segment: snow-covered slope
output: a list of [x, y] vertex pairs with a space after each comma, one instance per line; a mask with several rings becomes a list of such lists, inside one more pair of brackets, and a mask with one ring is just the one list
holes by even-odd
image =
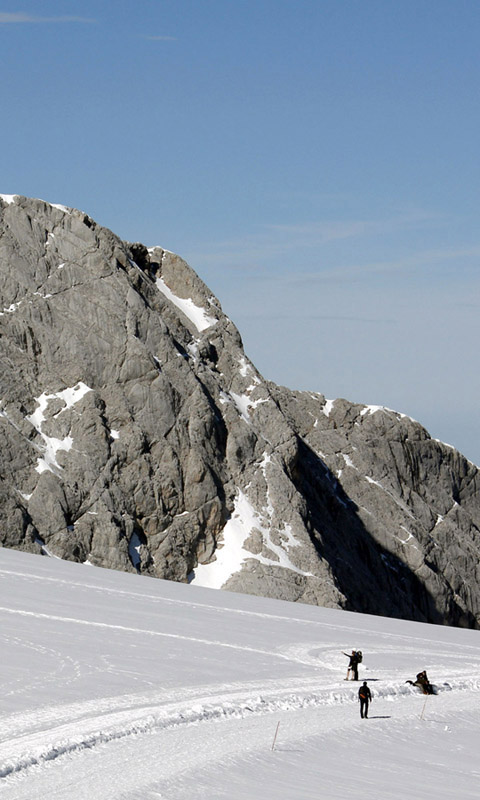
[[[480, 775], [477, 746], [480, 723], [480, 633], [287, 603], [193, 587], [0, 549], [0, 601], [1, 637], [0, 799], [19, 800], [38, 798], [117, 800], [208, 798], [283, 800], [314, 798], [477, 798]], [[356, 697], [358, 684], [344, 681], [347, 660], [343, 653], [355, 647], [364, 650], [359, 679], [367, 679], [374, 696], [369, 719], [361, 721]], [[425, 668], [440, 693], [425, 699], [404, 682]]]

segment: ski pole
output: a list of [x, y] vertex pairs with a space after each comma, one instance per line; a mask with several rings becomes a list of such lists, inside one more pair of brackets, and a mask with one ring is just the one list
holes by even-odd
[[272, 752], [274, 749], [276, 740], [279, 728], [280, 722], [278, 722], [276, 729], [275, 735], [274, 738], [272, 745]]
[[424, 714], [426, 703], [428, 699], [428, 694], [425, 699], [424, 705], [420, 716], [420, 719], [422, 719], [424, 718]]

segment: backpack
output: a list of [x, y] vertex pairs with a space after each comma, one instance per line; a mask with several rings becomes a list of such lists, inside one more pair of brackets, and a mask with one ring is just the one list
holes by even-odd
[[368, 687], [364, 686], [361, 686], [359, 692], [359, 697], [364, 700], [368, 699], [369, 695], [369, 691]]
[[361, 663], [363, 660], [363, 656], [362, 651], [358, 650], [356, 652], [356, 657], [357, 663]]

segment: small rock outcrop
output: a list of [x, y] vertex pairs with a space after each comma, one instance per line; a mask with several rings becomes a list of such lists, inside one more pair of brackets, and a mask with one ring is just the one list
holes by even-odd
[[181, 257], [159, 248], [124, 242], [80, 211], [18, 196], [0, 196], [0, 542], [3, 546], [178, 581], [363, 612], [471, 627], [480, 626], [480, 489], [478, 469], [455, 450], [432, 439], [422, 425], [394, 411], [287, 389], [265, 381], [244, 353], [240, 334], [205, 285]]

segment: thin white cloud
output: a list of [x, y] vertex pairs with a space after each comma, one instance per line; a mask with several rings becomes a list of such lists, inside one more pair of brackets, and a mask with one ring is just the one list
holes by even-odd
[[363, 280], [369, 275], [404, 273], [417, 274], [426, 270], [440, 269], [444, 264], [452, 276], [459, 280], [461, 279], [460, 262], [464, 260], [471, 263], [471, 271], [476, 278], [478, 271], [477, 261], [480, 257], [480, 244], [469, 247], [446, 250], [429, 250], [419, 251], [407, 257], [396, 259], [360, 264], [338, 265], [329, 269], [323, 270], [285, 275], [284, 279], [290, 283], [307, 283], [329, 281], [341, 282], [354, 279]]
[[339, 241], [360, 239], [369, 236], [383, 237], [389, 234], [409, 230], [425, 223], [433, 222], [437, 224], [441, 220], [440, 216], [421, 211], [409, 212], [385, 219], [321, 220], [297, 224], [265, 224], [258, 227], [255, 233], [246, 234], [244, 238], [217, 242], [213, 248], [202, 248], [201, 262], [218, 263], [231, 263], [233, 258], [234, 266], [243, 262], [261, 262], [274, 257], [285, 257], [287, 253], [298, 253], [309, 248], [320, 248], [330, 243]]
[[[392, 318], [378, 318], [336, 314], [334, 315], [312, 314], [306, 314], [302, 313], [302, 320], [337, 322], [356, 322], [382, 326], [387, 325], [398, 324], [399, 320]], [[282, 314], [274, 312], [264, 311], [257, 313], [243, 313], [240, 311], [237, 315], [238, 320], [260, 320], [264, 319], [275, 320], [290, 320], [298, 322], [298, 312], [295, 311], [290, 314], [286, 313]]]
[[10, 13], [6, 12], [0, 12], [0, 24], [23, 24], [27, 23], [31, 24], [48, 23], [92, 23], [96, 20], [88, 18], [73, 16], [41, 17], [22, 12], [14, 12]]
[[273, 250], [254, 250], [239, 246], [235, 252], [227, 251], [210, 253], [204, 252], [189, 253], [187, 257], [190, 263], [201, 263], [206, 270], [211, 269], [220, 264], [231, 273], [239, 273], [244, 281], [248, 280], [256, 283], [271, 282], [273, 276], [277, 287], [282, 286], [292, 291], [295, 287], [308, 286], [312, 288], [321, 284], [362, 284], [376, 280], [378, 276], [394, 279], [398, 275], [408, 276], [413, 280], [440, 275], [450, 287], [453, 282], [462, 286], [471, 285], [473, 293], [478, 292], [479, 280], [478, 263], [480, 259], [480, 245], [472, 245], [448, 249], [420, 249], [407, 256], [385, 260], [343, 263], [328, 266], [322, 265], [313, 271], [302, 266], [313, 258], [301, 254], [299, 246], [294, 257], [285, 253], [289, 248], [284, 248], [282, 266], [275, 264], [271, 266], [265, 262]]
[[324, 244], [328, 242], [359, 237], [367, 235], [384, 235], [388, 233], [406, 229], [433, 220], [438, 220], [438, 216], [424, 211], [417, 211], [398, 215], [385, 219], [323, 220], [297, 224], [271, 224], [263, 226], [267, 231], [284, 236], [295, 242], [312, 242], [318, 244]]

